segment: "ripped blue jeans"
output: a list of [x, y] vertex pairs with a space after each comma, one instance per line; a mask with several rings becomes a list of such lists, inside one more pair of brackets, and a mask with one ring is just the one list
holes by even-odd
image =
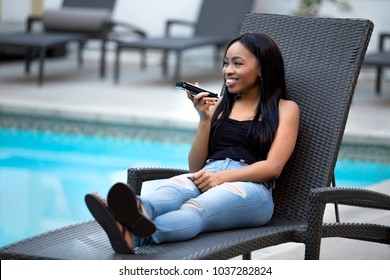
[[[253, 227], [260, 226], [268, 223], [273, 213], [274, 206], [271, 192], [272, 187], [267, 188], [267, 184], [263, 184], [247, 182], [227, 182], [217, 186], [205, 192], [201, 193], [193, 182], [187, 178], [188, 174], [183, 174], [169, 179], [166, 183], [150, 193], [139, 197], [143, 204], [149, 216], [156, 226], [156, 231], [150, 238], [135, 238], [134, 243], [138, 246], [148, 244], [158, 244], [167, 242], [187, 240], [193, 238], [202, 232], [219, 231], [236, 228]], [[240, 168], [247, 165], [243, 162], [235, 161], [229, 159], [223, 160], [208, 160], [203, 169], [212, 172]]]

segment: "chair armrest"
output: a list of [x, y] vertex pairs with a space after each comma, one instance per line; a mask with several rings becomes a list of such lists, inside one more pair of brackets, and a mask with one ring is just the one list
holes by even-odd
[[113, 36], [119, 36], [122, 34], [129, 35], [129, 34], [138, 36], [142, 38], [146, 38], [147, 37], [147, 33], [141, 29], [134, 25], [128, 23], [115, 21], [106, 21], [104, 25], [105, 32], [107, 33], [112, 32], [116, 35]]
[[380, 33], [379, 42], [379, 51], [383, 51], [384, 49], [384, 41], [386, 38], [390, 39], [390, 33]]
[[182, 174], [190, 172], [184, 169], [162, 168], [129, 168], [127, 172], [127, 183], [134, 189], [137, 194], [141, 194], [142, 184], [143, 182], [152, 180], [165, 179]]
[[[325, 187], [323, 188], [312, 189], [308, 199], [306, 209], [308, 209], [307, 226], [307, 230], [305, 234], [306, 238], [310, 241], [306, 245], [310, 252], [314, 248], [319, 248], [320, 240], [324, 235], [323, 231], [324, 227], [323, 221], [326, 203], [334, 203], [379, 209], [390, 210], [390, 196], [385, 194], [363, 189], [339, 188]], [[326, 236], [332, 236], [332, 234], [326, 234]]]
[[335, 203], [354, 206], [373, 208], [377, 209], [390, 210], [390, 196], [386, 194], [381, 193], [365, 189], [345, 188], [338, 188], [323, 188], [313, 189], [310, 196], [314, 203], [320, 203], [324, 205], [328, 203]]
[[195, 25], [195, 23], [193, 22], [182, 20], [168, 20], [166, 23], [165, 32], [165, 36], [168, 37], [171, 35], [171, 27], [176, 24], [177, 25], [184, 25], [192, 27], [196, 26]]
[[32, 25], [36, 22], [41, 22], [43, 21], [43, 17], [41, 16], [35, 16], [32, 15], [28, 16], [28, 17], [26, 21], [26, 32], [30, 33], [31, 31], [32, 33], [32, 27], [33, 27]]

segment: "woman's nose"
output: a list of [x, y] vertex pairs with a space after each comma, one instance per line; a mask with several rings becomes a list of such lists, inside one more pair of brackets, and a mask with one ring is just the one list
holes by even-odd
[[232, 66], [230, 65], [226, 65], [223, 70], [224, 73], [227, 74], [233, 73], [233, 71], [234, 71]]

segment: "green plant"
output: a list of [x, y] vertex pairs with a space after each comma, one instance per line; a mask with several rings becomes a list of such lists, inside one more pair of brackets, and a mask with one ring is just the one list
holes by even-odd
[[[320, 7], [325, 0], [307, 0], [300, 0], [298, 9], [295, 13], [296, 15], [307, 16], [317, 16]], [[347, 11], [351, 9], [351, 7], [347, 0], [326, 0], [327, 1], [334, 3], [339, 9], [343, 11]]]

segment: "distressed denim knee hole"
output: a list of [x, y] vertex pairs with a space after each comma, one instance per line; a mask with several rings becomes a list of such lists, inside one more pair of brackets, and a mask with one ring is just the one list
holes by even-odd
[[194, 184], [187, 178], [188, 174], [182, 174], [184, 175], [180, 175], [170, 178], [169, 181], [170, 182], [175, 185], [182, 187], [186, 189], [190, 189], [190, 190], [194, 189]]
[[246, 198], [247, 194], [245, 190], [240, 184], [237, 184], [230, 182], [220, 185], [219, 187], [227, 190], [241, 197], [242, 198]]
[[202, 211], [204, 209], [202, 205], [197, 201], [193, 199], [191, 199], [187, 201], [183, 204], [183, 206], [187, 206], [192, 207], [200, 211]]

